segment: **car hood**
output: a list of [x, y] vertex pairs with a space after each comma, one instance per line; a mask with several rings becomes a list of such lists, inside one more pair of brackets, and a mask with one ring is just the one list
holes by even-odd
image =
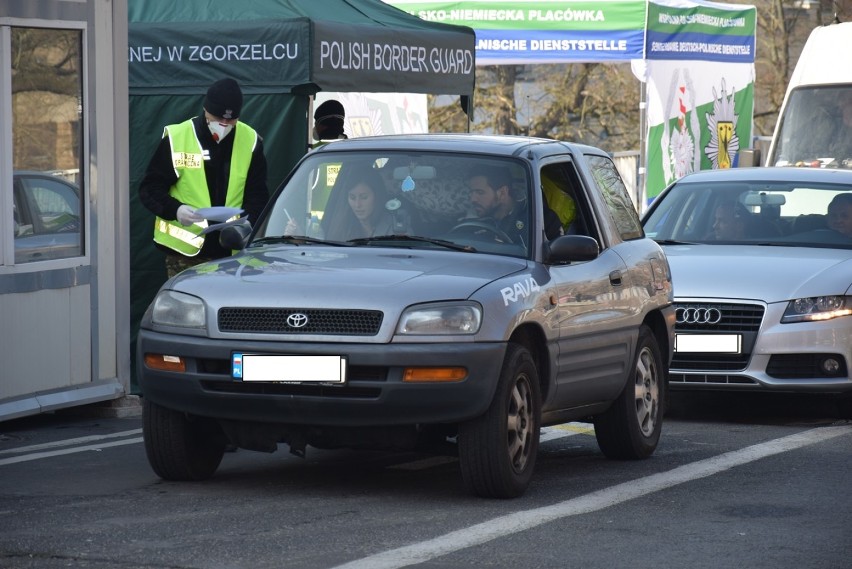
[[852, 283], [852, 250], [786, 247], [707, 245], [669, 245], [664, 248], [671, 267], [675, 298], [701, 297], [761, 300], [768, 303], [781, 302], [797, 298], [825, 295], [847, 294]]
[[216, 306], [279, 306], [283, 303], [292, 306], [353, 307], [386, 306], [388, 297], [392, 295], [396, 304], [447, 299], [466, 299], [487, 283], [526, 268], [526, 260], [489, 255], [442, 251], [363, 247], [326, 247], [313, 245], [267, 247], [217, 261], [201, 264], [181, 274], [165, 287], [202, 297], [210, 304]]

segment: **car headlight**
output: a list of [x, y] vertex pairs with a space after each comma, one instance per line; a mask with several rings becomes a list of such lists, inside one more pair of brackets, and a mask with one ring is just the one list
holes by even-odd
[[784, 323], [827, 320], [852, 314], [852, 296], [825, 296], [795, 299], [789, 302], [780, 322]]
[[204, 328], [206, 324], [206, 313], [205, 306], [202, 300], [194, 296], [187, 294], [170, 290], [164, 290], [159, 292], [153, 303], [152, 312], [152, 324], [191, 328]]
[[464, 303], [450, 303], [419, 305], [407, 308], [401, 316], [395, 333], [405, 335], [443, 335], [476, 334], [480, 329], [482, 318], [482, 309], [478, 304], [468, 302]]

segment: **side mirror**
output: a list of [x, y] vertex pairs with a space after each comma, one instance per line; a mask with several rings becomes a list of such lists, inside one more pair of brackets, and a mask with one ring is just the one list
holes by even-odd
[[235, 250], [240, 250], [244, 249], [252, 230], [251, 224], [246, 219], [246, 221], [225, 227], [220, 231], [219, 240], [220, 245], [226, 249]]
[[585, 235], [562, 235], [545, 244], [544, 261], [547, 264], [563, 264], [572, 262], [594, 260], [600, 253], [599, 243], [593, 238]]

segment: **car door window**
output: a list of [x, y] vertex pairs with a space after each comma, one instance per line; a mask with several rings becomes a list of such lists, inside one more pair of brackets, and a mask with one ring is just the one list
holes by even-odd
[[628, 192], [614, 163], [607, 157], [595, 155], [588, 155], [587, 159], [592, 170], [594, 181], [601, 191], [610, 213], [623, 240], [629, 240], [643, 237], [644, 233], [637, 212]]
[[14, 198], [13, 208], [15, 221], [15, 263], [21, 263], [81, 255], [81, 240], [80, 207], [79, 190], [71, 183], [38, 174], [19, 173], [15, 176], [18, 183]]

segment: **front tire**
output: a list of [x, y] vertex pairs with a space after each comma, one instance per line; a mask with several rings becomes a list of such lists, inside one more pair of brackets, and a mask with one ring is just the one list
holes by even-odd
[[171, 410], [144, 399], [143, 408], [143, 435], [146, 453], [149, 463], [156, 474], [165, 480], [180, 481], [198, 481], [210, 478], [219, 466], [224, 454], [226, 441], [217, 424], [212, 420], [188, 416], [184, 413]]
[[460, 466], [465, 487], [474, 495], [493, 498], [513, 498], [523, 494], [530, 482], [534, 469], [539, 443], [539, 433], [541, 422], [541, 409], [539, 377], [533, 358], [527, 349], [517, 344], [509, 344], [495, 395], [489, 408], [484, 415], [460, 425], [458, 440]]
[[667, 390], [667, 374], [656, 338], [648, 327], [643, 325], [640, 330], [632, 373], [622, 392], [607, 411], [594, 418], [595, 435], [600, 448], [606, 457], [612, 459], [640, 459], [649, 457], [656, 449], [661, 433]]

